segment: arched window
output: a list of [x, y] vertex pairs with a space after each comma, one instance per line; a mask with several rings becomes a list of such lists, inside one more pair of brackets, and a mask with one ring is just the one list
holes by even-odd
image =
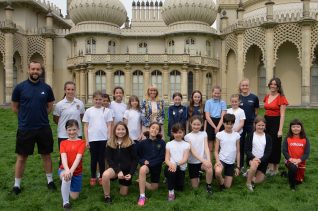
[[148, 50], [148, 44], [145, 42], [140, 42], [138, 45], [138, 54], [146, 54]]
[[151, 75], [151, 84], [156, 86], [158, 90], [160, 98], [162, 95], [162, 73], [160, 71], [156, 70], [152, 72]]
[[86, 54], [95, 54], [96, 52], [96, 40], [92, 38], [89, 38], [86, 42]]
[[193, 38], [189, 37], [191, 38], [187, 38], [185, 41], [185, 48], [187, 52], [191, 55], [195, 55], [196, 53], [196, 49], [195, 44], [196, 46], [196, 42]]
[[318, 49], [317, 52], [316, 59], [311, 68], [311, 91], [310, 89], [311, 97], [311, 102], [313, 103], [317, 103], [318, 101]]
[[125, 84], [125, 78], [124, 74], [125, 75], [123, 71], [119, 70], [115, 72], [114, 75], [114, 87], [119, 86], [123, 88], [124, 88]]
[[211, 73], [207, 73], [206, 76], [206, 98], [208, 99], [212, 97], [212, 75]]
[[111, 40], [108, 42], [108, 50], [107, 50], [109, 54], [115, 54], [116, 52], [116, 42]]
[[174, 40], [170, 40], [168, 43], [168, 54], [174, 54], [175, 52], [175, 41]]
[[209, 58], [210, 57], [212, 56], [211, 51], [211, 43], [208, 39], [206, 42], [206, 54]]
[[172, 96], [174, 92], [181, 92], [181, 73], [179, 71], [175, 70], [170, 73], [170, 96]]
[[143, 72], [142, 72], [139, 70], [135, 71], [133, 73], [132, 89], [133, 87], [132, 94], [136, 95], [139, 99], [140, 100], [142, 100], [144, 95], [144, 85], [143, 76]]
[[264, 63], [261, 61], [260, 65], [259, 63], [258, 72], [258, 95], [259, 99], [263, 99], [264, 98], [266, 94], [266, 89], [264, 88], [268, 87], [266, 85], [266, 69]]
[[106, 90], [106, 73], [104, 71], [100, 70], [96, 72], [95, 75], [95, 90], [99, 90], [103, 92], [107, 91]]

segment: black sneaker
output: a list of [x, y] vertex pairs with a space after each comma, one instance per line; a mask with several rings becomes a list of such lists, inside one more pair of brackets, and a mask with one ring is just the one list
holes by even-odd
[[63, 205], [64, 210], [71, 210], [72, 208], [71, 204], [69, 203], [67, 203]]
[[221, 192], [225, 190], [226, 188], [224, 184], [223, 184], [219, 186]]
[[21, 192], [21, 191], [20, 187], [15, 186], [13, 187], [11, 192], [16, 195], [20, 194]]
[[207, 185], [206, 188], [206, 190], [208, 194], [212, 194], [212, 186], [211, 185]]
[[52, 191], [56, 191], [57, 189], [53, 181], [47, 184], [48, 189]]
[[108, 196], [104, 198], [105, 203], [107, 204], [111, 204], [112, 202], [112, 198], [109, 196]]

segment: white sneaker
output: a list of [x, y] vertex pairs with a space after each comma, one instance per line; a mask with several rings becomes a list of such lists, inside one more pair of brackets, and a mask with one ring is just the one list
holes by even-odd
[[253, 186], [252, 184], [246, 184], [247, 189], [252, 192], [254, 191]]
[[248, 175], [249, 169], [247, 169], [245, 173], [242, 174], [243, 177], [247, 177]]

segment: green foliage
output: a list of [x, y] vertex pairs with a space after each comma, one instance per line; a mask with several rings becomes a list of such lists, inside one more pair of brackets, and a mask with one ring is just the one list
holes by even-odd
[[[311, 154], [307, 166], [305, 183], [297, 187], [297, 192], [291, 192], [286, 179], [279, 176], [267, 178], [263, 184], [257, 186], [253, 193], [248, 192], [245, 186], [246, 179], [240, 176], [235, 178], [232, 188], [223, 192], [219, 192], [218, 187], [215, 181], [213, 183], [214, 194], [209, 197], [205, 191], [205, 184], [203, 180], [199, 189], [195, 190], [191, 189], [188, 177], [186, 175], [186, 187], [185, 191], [181, 193], [177, 192], [177, 199], [173, 202], [167, 202], [167, 189], [165, 184], [161, 184], [159, 190], [154, 192], [147, 192], [147, 196], [149, 200], [144, 208], [138, 208], [136, 201], [139, 194], [137, 182], [133, 184], [130, 189], [130, 194], [126, 197], [119, 196], [117, 181], [112, 182], [111, 191], [113, 198], [113, 205], [107, 206], [103, 201], [103, 194], [101, 186], [89, 187], [89, 152], [86, 152], [84, 159], [84, 172], [83, 187], [80, 197], [77, 201], [72, 202], [73, 210], [171, 210], [175, 211], [192, 210], [264, 210], [268, 211], [281, 210], [317, 210], [318, 202], [316, 199], [318, 182], [317, 169], [318, 171], [317, 145], [316, 138], [318, 133], [317, 120], [318, 115], [317, 110], [311, 109], [288, 109], [284, 130], [285, 135], [290, 121], [290, 120], [297, 117], [303, 121], [305, 126], [306, 131], [311, 141]], [[15, 138], [17, 126], [17, 117], [10, 110], [0, 109], [0, 132], [1, 136], [0, 140], [0, 189], [0, 210], [62, 210], [61, 205], [62, 201], [60, 191], [53, 193], [49, 192], [46, 186], [46, 180], [42, 164], [41, 158], [37, 153], [37, 149], [35, 149], [35, 155], [29, 157], [25, 173], [22, 182], [22, 194], [15, 196], [10, 194], [14, 178], [14, 166], [16, 157], [14, 153], [15, 147]], [[57, 185], [60, 185], [57, 174], [58, 162], [57, 142], [55, 148], [53, 155], [54, 178]], [[55, 140], [56, 138], [56, 125], [52, 124]], [[280, 171], [286, 170], [282, 163]], [[259, 112], [263, 115], [263, 109]]]

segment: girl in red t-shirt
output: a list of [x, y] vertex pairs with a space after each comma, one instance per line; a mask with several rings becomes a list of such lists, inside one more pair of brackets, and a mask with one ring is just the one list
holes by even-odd
[[269, 81], [268, 86], [270, 93], [265, 96], [264, 101], [265, 116], [266, 124], [266, 132], [271, 136], [272, 142], [272, 151], [268, 161], [269, 162], [268, 166], [268, 170], [266, 173], [272, 176], [276, 175], [278, 173], [278, 169], [281, 157], [281, 151], [282, 133], [285, 117], [285, 113], [286, 107], [288, 103], [287, 99], [285, 98], [281, 82], [279, 78], [275, 77]]
[[63, 208], [70, 209], [71, 207], [69, 200], [70, 195], [72, 199], [77, 199], [81, 190], [82, 182], [82, 157], [85, 150], [86, 142], [78, 138], [79, 128], [79, 124], [77, 120], [71, 119], [66, 122], [65, 127], [69, 138], [61, 142], [60, 149], [62, 164], [59, 168], [59, 175], [62, 182], [61, 187], [61, 191], [63, 202]]
[[294, 192], [295, 189], [295, 185], [303, 182], [306, 165], [306, 160], [308, 159], [310, 151], [310, 142], [306, 136], [304, 128], [302, 122], [297, 119], [293, 119], [290, 124], [288, 133], [286, 138], [283, 144], [283, 153], [286, 160], [285, 162], [288, 169], [288, 175], [290, 187]]

